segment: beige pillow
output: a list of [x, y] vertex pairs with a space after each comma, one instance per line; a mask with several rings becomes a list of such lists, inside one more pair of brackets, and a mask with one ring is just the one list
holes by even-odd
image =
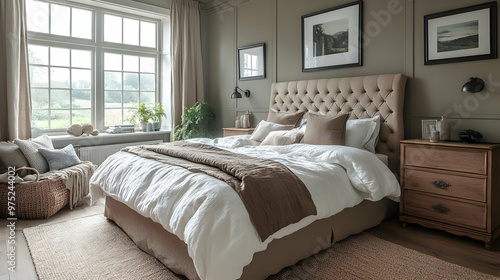
[[251, 136], [250, 139], [256, 141], [262, 142], [267, 136], [270, 132], [275, 131], [290, 130], [294, 128], [294, 126], [292, 125], [284, 125], [273, 123], [274, 122], [261, 121], [257, 126]]
[[279, 112], [270, 111], [268, 115], [267, 121], [284, 125], [293, 125], [294, 127], [298, 127], [301, 123], [302, 118], [305, 112], [301, 111], [293, 113]]
[[299, 143], [303, 136], [304, 136], [303, 132], [297, 129], [292, 129], [294, 130], [286, 131], [274, 131], [268, 134], [265, 139], [264, 139], [260, 145], [272, 145], [276, 146], [281, 145], [288, 145], [296, 143]]
[[49, 171], [49, 166], [46, 160], [38, 150], [41, 148], [54, 149], [51, 139], [47, 135], [43, 135], [38, 137], [34, 139], [28, 140], [23, 140], [15, 139], [14, 143], [18, 145], [21, 150], [28, 161], [31, 167], [35, 168], [40, 173], [44, 173]]
[[306, 127], [305, 134], [302, 140], [302, 143], [317, 145], [345, 145], [345, 140], [346, 124], [349, 114], [344, 114], [333, 117], [313, 114], [309, 114]]
[[[22, 167], [29, 166], [29, 163], [20, 149], [16, 144], [8, 142], [0, 142], [0, 174], [8, 172], [8, 167], [14, 167], [18, 168]], [[17, 173], [22, 177], [28, 175], [28, 170], [24, 170]]]

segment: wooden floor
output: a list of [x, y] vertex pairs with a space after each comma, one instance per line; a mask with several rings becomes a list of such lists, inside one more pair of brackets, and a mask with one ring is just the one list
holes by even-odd
[[[483, 243], [466, 237], [458, 237], [442, 231], [427, 229], [417, 225], [409, 224], [406, 228], [402, 228], [397, 218], [391, 218], [380, 225], [367, 231], [383, 239], [426, 254], [434, 256], [440, 259], [482, 272], [500, 277], [500, 240], [496, 242], [491, 250], [486, 250]], [[22, 229], [46, 223], [55, 223], [103, 212], [104, 204], [101, 199], [94, 207], [81, 207], [70, 211], [66, 208], [47, 220], [16, 220], [16, 273], [9, 273], [7, 269], [7, 243], [9, 232], [7, 220], [0, 221], [0, 272], [0, 280], [9, 279], [19, 279], [26, 280], [37, 279], [36, 273], [30, 255]]]

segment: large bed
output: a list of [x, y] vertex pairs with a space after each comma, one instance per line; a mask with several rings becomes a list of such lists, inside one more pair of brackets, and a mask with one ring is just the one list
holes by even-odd
[[[334, 115], [349, 114], [349, 120], [380, 118], [380, 127], [375, 151], [343, 146], [297, 144], [284, 146], [246, 146], [224, 149], [232, 152], [254, 157], [261, 157], [282, 163], [300, 178], [309, 190], [317, 209], [317, 214], [308, 216], [275, 232], [263, 240], [254, 228], [244, 206], [236, 193], [224, 182], [203, 173], [189, 171], [184, 168], [145, 158], [123, 151], [107, 159], [96, 172], [91, 181], [91, 193], [94, 199], [102, 194], [106, 196], [105, 216], [121, 227], [142, 250], [154, 256], [173, 271], [190, 279], [263, 279], [352, 235], [377, 225], [397, 211], [399, 188], [395, 174], [399, 165], [399, 142], [403, 137], [403, 106], [406, 78], [402, 73], [369, 76], [284, 82], [273, 83], [271, 91], [270, 111], [281, 113], [305, 112], [305, 119], [309, 114]], [[199, 139], [194, 142], [210, 145], [218, 144], [217, 140]], [[248, 143], [248, 138], [232, 140], [239, 143]]]

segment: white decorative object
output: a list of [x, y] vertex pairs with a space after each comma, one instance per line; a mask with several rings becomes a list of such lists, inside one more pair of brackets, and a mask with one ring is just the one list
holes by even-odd
[[250, 117], [251, 113], [247, 110], [245, 114], [246, 126], [246, 128], [250, 128], [251, 126]]
[[81, 136], [83, 132], [83, 128], [82, 125], [78, 124], [73, 124], [67, 129], [67, 133], [74, 136]]
[[246, 115], [242, 115], [240, 118], [242, 128], [248, 128], [247, 123], [247, 117]]
[[89, 136], [94, 130], [93, 126], [90, 124], [87, 123], [82, 125], [82, 130], [83, 134], [86, 134], [86, 136]]
[[444, 141], [446, 140], [450, 140], [450, 125], [448, 121], [443, 117], [445, 116], [441, 116], [441, 120], [437, 121], [436, 128], [437, 132], [438, 130], [440, 135], [440, 140]]
[[239, 118], [237, 118], [235, 122], [235, 127], [237, 128], [241, 128], [241, 122]]

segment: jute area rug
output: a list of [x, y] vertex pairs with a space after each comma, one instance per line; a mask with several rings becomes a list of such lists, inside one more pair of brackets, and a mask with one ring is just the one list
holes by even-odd
[[[38, 276], [41, 280], [50, 279], [160, 279], [177, 280], [185, 278], [176, 275], [154, 258], [137, 248], [131, 239], [117, 226], [101, 215], [95, 215], [54, 224], [44, 225], [25, 229], [24, 232]], [[415, 251], [383, 240], [367, 233], [362, 233], [337, 243], [332, 247], [268, 278], [273, 280], [320, 279], [498, 279], [492, 276], [480, 273]]]

